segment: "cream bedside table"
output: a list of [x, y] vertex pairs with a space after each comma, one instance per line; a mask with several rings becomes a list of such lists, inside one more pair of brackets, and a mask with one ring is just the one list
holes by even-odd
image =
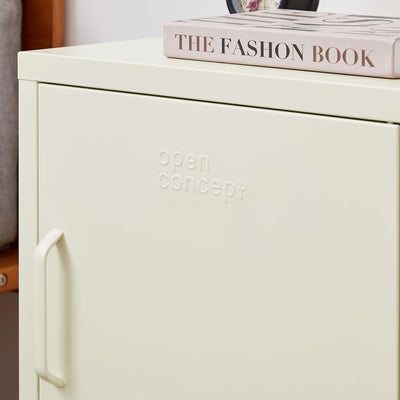
[[399, 386], [399, 163], [400, 81], [166, 59], [159, 38], [21, 53], [19, 57], [20, 99], [20, 296], [20, 396], [21, 400], [245, 400], [398, 400]]

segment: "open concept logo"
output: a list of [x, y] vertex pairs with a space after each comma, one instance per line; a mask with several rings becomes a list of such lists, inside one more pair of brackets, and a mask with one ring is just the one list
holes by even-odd
[[163, 148], [159, 153], [159, 163], [163, 171], [159, 176], [159, 184], [161, 189], [165, 190], [169, 190], [222, 198], [225, 203], [232, 199], [236, 199], [243, 200], [246, 188], [243, 182], [226, 179], [217, 179], [211, 175], [211, 165], [209, 156], [204, 154], [198, 155], [191, 153], [185, 154], [179, 151], [169, 151]]

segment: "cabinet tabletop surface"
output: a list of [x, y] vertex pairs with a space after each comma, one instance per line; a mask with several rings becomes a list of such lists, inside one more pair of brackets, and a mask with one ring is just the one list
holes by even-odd
[[162, 37], [138, 40], [87, 45], [23, 52], [19, 53], [19, 79], [33, 81], [90, 88], [161, 96], [283, 110], [387, 122], [400, 123], [400, 80], [292, 70], [166, 58], [163, 54]]

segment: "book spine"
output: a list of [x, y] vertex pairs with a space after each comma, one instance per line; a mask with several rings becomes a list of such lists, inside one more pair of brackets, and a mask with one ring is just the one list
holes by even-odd
[[350, 37], [343, 35], [328, 35], [297, 31], [250, 29], [243, 28], [234, 29], [222, 26], [191, 25], [183, 22], [172, 22], [164, 25], [164, 53], [167, 57], [207, 61], [315, 71], [367, 76], [394, 78], [400, 77], [400, 70], [396, 66], [395, 55], [397, 47], [392, 39], [358, 36]]

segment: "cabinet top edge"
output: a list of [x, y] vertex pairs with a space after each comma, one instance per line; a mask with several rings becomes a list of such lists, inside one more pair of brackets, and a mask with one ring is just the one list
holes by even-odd
[[163, 54], [162, 38], [152, 38], [118, 42], [113, 42], [20, 52], [18, 56], [18, 79], [107, 90], [129, 92], [260, 107], [362, 119], [400, 123], [400, 113], [397, 106], [400, 102], [400, 79], [388, 79], [294, 70], [166, 58]]

